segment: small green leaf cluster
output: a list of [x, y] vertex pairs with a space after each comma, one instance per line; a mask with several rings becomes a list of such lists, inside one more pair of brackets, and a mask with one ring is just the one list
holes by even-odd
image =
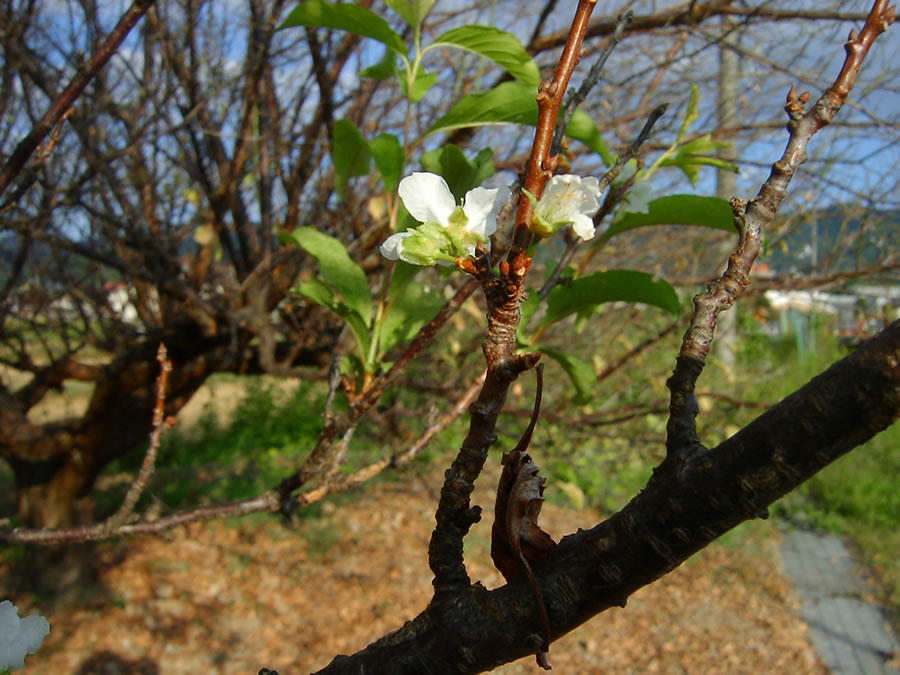
[[343, 319], [355, 338], [358, 350], [351, 358], [362, 372], [371, 373], [377, 369], [385, 353], [411, 337], [438, 312], [445, 302], [442, 296], [420, 284], [411, 284], [416, 271], [415, 266], [398, 263], [391, 281], [387, 303], [377, 319], [369, 283], [362, 267], [351, 258], [343, 244], [337, 239], [310, 227], [302, 227], [281, 236], [282, 243], [294, 243], [315, 258], [320, 273], [317, 277], [301, 281], [294, 289], [296, 293], [330, 310]]

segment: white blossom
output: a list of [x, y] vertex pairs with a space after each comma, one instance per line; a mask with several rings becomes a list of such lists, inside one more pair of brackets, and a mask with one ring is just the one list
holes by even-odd
[[620, 211], [624, 213], [628, 212], [633, 213], [649, 213], [650, 207], [650, 202], [655, 198], [650, 184], [645, 181], [640, 181], [633, 185], [626, 195]]
[[5, 600], [0, 603], [0, 672], [9, 669], [13, 670], [23, 668], [25, 656], [36, 652], [50, 631], [49, 623], [44, 617], [35, 615], [20, 619], [18, 615], [18, 609], [11, 601]]
[[589, 240], [594, 236], [595, 230], [592, 218], [599, 208], [600, 187], [598, 179], [592, 177], [582, 178], [576, 175], [568, 174], [553, 176], [548, 182], [540, 199], [535, 201], [533, 195], [528, 195], [535, 204], [531, 227], [532, 231], [543, 237], [549, 236], [562, 227], [571, 225], [576, 234], [584, 240]]
[[380, 248], [386, 258], [421, 265], [452, 264], [456, 258], [474, 254], [478, 242], [490, 246], [489, 238], [497, 229], [497, 215], [509, 197], [509, 189], [504, 187], [491, 189], [478, 187], [468, 192], [461, 206], [457, 206], [454, 198], [446, 182], [440, 175], [424, 172], [417, 172], [402, 179], [399, 185], [399, 194], [408, 212], [423, 224], [411, 230], [391, 235]]

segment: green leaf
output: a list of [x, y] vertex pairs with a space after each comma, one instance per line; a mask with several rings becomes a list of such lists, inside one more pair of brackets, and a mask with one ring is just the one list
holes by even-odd
[[[487, 92], [469, 95], [461, 99], [427, 131], [427, 135], [464, 127], [514, 123], [535, 126], [538, 118], [538, 109], [536, 99], [536, 87], [522, 82], [505, 82]], [[565, 133], [571, 137], [581, 141], [600, 155], [607, 164], [611, 164], [611, 154], [600, 136], [596, 126], [587, 114], [577, 109]]]
[[478, 54], [496, 63], [518, 80], [537, 87], [541, 80], [539, 68], [516, 36], [511, 33], [491, 26], [477, 25], [468, 25], [449, 30], [436, 39], [428, 49], [445, 44]]
[[691, 85], [691, 92], [686, 112], [677, 136], [676, 143], [680, 142], [687, 130], [699, 116], [699, 97], [700, 99], [699, 87], [693, 83]]
[[387, 79], [396, 73], [396, 55], [390, 49], [386, 49], [385, 54], [381, 61], [360, 71], [360, 76], [380, 81]]
[[577, 405], [582, 405], [592, 400], [593, 386], [596, 380], [596, 375], [591, 364], [577, 357], [552, 348], [540, 347], [540, 351], [544, 354], [558, 362], [569, 377], [575, 387], [576, 393], [573, 400]]
[[717, 167], [726, 170], [739, 173], [739, 169], [736, 164], [720, 157], [712, 156], [709, 153], [731, 148], [732, 144], [726, 141], [714, 141], [708, 134], [679, 146], [675, 156], [661, 159], [659, 163], [660, 166], [674, 166], [680, 168], [690, 180], [693, 186], [696, 182], [700, 171], [699, 167], [704, 165]]
[[357, 313], [366, 327], [370, 324], [372, 316], [372, 298], [366, 275], [360, 266], [352, 260], [341, 242], [310, 227], [300, 227], [283, 235], [283, 239], [292, 240], [316, 259], [319, 266], [321, 279], [333, 289], [340, 294], [348, 307]]
[[386, 4], [399, 14], [403, 19], [415, 29], [418, 30], [427, 15], [437, 0], [386, 0]]
[[442, 117], [428, 130], [427, 134], [467, 127], [494, 124], [514, 123], [536, 125], [537, 118], [536, 87], [518, 82], [505, 82], [486, 92], [463, 97]]
[[728, 141], [716, 141], [712, 139], [711, 134], [707, 134], [690, 141], [679, 146], [678, 151], [679, 154], [695, 155], [702, 155], [733, 148], [733, 144]]
[[405, 155], [398, 138], [392, 134], [385, 133], [372, 140], [369, 144], [369, 149], [377, 167], [382, 176], [385, 192], [394, 192], [401, 177], [405, 161]]
[[547, 299], [547, 312], [541, 324], [541, 329], [574, 313], [605, 303], [618, 301], [643, 303], [659, 307], [673, 313], [679, 313], [679, 302], [675, 290], [667, 281], [655, 278], [650, 274], [629, 270], [613, 270], [604, 272], [599, 272], [576, 279], [567, 285], [554, 287]]
[[678, 194], [651, 200], [648, 213], [634, 213], [628, 212], [614, 222], [607, 231], [597, 238], [598, 243], [604, 241], [622, 232], [638, 227], [658, 225], [694, 225], [735, 232], [733, 212], [728, 201], [717, 197]]
[[423, 267], [410, 264], [397, 260], [391, 278], [389, 292], [389, 298], [393, 299], [399, 296], [416, 275]]
[[299, 282], [293, 290], [300, 295], [309, 299], [319, 305], [327, 308], [342, 316], [350, 311], [346, 305], [342, 308], [333, 291], [329, 286], [320, 280], [314, 278], [307, 281]]
[[424, 285], [420, 283], [408, 283], [401, 293], [396, 298], [385, 315], [381, 331], [380, 350], [387, 351], [413, 337], [423, 325], [432, 319], [446, 303], [445, 299], [440, 294], [433, 291], [426, 291]]
[[300, 26], [320, 27], [343, 30], [379, 41], [393, 51], [406, 58], [407, 50], [401, 36], [392, 29], [386, 21], [373, 12], [352, 2], [347, 2], [334, 4], [320, 0], [308, 0], [296, 6], [278, 29]]
[[401, 87], [405, 95], [411, 102], [415, 103], [422, 99], [430, 88], [437, 80], [437, 73], [428, 73], [419, 68], [416, 73], [412, 93], [408, 89], [408, 80], [404, 77], [400, 77]]
[[356, 339], [359, 347], [360, 357], [364, 365], [365, 370], [371, 372], [373, 364], [369, 363], [367, 356], [370, 350], [371, 338], [367, 323], [354, 311], [344, 317], [347, 324], [350, 328]]
[[354, 124], [347, 120], [338, 120], [334, 126], [331, 151], [335, 174], [335, 187], [339, 197], [344, 198], [350, 177], [366, 175], [370, 171], [371, 155], [368, 144]]
[[574, 113], [566, 129], [566, 135], [583, 143], [600, 156], [606, 166], [610, 166], [615, 162], [615, 158], [608, 148], [599, 130], [591, 117], [579, 108]]
[[451, 192], [457, 200], [462, 199], [468, 191], [480, 185], [495, 172], [492, 156], [493, 152], [490, 148], [482, 149], [473, 160], [467, 159], [461, 149], [455, 145], [449, 144], [438, 149], [430, 151], [422, 155], [421, 161], [424, 169], [429, 172], [442, 176], [448, 184]]
[[538, 291], [534, 289], [528, 289], [527, 297], [520, 303], [520, 312], [521, 316], [517, 336], [517, 340], [521, 346], [527, 346], [531, 344], [531, 339], [525, 336], [524, 330], [530, 320], [539, 307], [540, 299]]

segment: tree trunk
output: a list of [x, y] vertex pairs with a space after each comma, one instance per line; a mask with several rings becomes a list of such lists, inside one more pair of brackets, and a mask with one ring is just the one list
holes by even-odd
[[[61, 460], [59, 458], [36, 464], [13, 462], [17, 483], [17, 513], [25, 526], [51, 528], [79, 526], [91, 523], [93, 512], [93, 501], [89, 495], [89, 485], [85, 485], [86, 475], [80, 464], [78, 451]], [[96, 593], [96, 576], [93, 564], [95, 548], [93, 542], [72, 545], [36, 546], [26, 547], [23, 562], [14, 571], [14, 583], [23, 590], [37, 593], [43, 598], [61, 602], [85, 599]]]

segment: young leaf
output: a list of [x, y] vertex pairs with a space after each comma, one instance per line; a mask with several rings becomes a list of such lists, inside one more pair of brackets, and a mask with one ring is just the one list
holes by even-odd
[[389, 298], [394, 298], [398, 297], [412, 280], [416, 274], [423, 267], [406, 263], [398, 260], [395, 265], [391, 278], [389, 292]]
[[596, 375], [593, 367], [590, 363], [570, 354], [549, 347], [538, 347], [539, 351], [556, 361], [563, 369], [570, 379], [575, 389], [574, 403], [578, 405], [586, 404], [593, 398], [593, 386], [596, 380]]
[[600, 156], [606, 166], [611, 166], [615, 161], [615, 157], [609, 150], [601, 134], [593, 120], [589, 115], [579, 108], [574, 113], [566, 129], [566, 135], [583, 143]]
[[691, 92], [686, 112], [677, 136], [676, 144], [680, 142], [687, 130], [699, 116], [699, 96], [700, 98], [699, 87], [693, 83], [691, 85]]
[[415, 103], [422, 99], [430, 88], [437, 80], [437, 73], [427, 73], [420, 67], [416, 72], [412, 92], [409, 91], [407, 78], [401, 76], [399, 79], [404, 94], [411, 102]]
[[614, 222], [597, 240], [604, 241], [622, 232], [639, 227], [657, 225], [694, 225], [735, 232], [734, 217], [729, 201], [716, 197], [679, 194], [653, 199], [649, 204], [649, 211], [645, 213], [625, 213]]
[[370, 170], [371, 156], [368, 144], [353, 123], [347, 120], [338, 120], [334, 125], [331, 153], [335, 172], [335, 188], [339, 196], [343, 199], [346, 193], [348, 182], [351, 177], [366, 175]]
[[436, 0], [386, 0], [386, 4], [399, 14], [403, 19], [415, 29], [418, 30], [431, 8], [435, 4]]
[[295, 7], [278, 29], [300, 26], [322, 27], [343, 30], [379, 41], [393, 51], [406, 58], [408, 52], [401, 36], [393, 30], [385, 20], [370, 10], [351, 2], [333, 4], [322, 0], [306, 0]]
[[367, 325], [356, 311], [352, 309], [338, 298], [330, 287], [322, 281], [316, 278], [301, 282], [293, 289], [293, 291], [332, 311], [343, 319], [347, 324], [356, 338], [361, 357], [364, 361], [368, 353], [371, 339]]
[[442, 176], [447, 182], [451, 192], [457, 200], [462, 199], [466, 192], [480, 185], [490, 176], [494, 174], [495, 168], [492, 159], [492, 150], [488, 148], [482, 149], [474, 159], [470, 161], [457, 146], [450, 144], [423, 154], [421, 160], [423, 168], [427, 171]]
[[326, 284], [318, 279], [314, 278], [309, 280], [299, 282], [293, 290], [300, 295], [309, 299], [317, 304], [333, 311], [344, 318], [342, 316], [351, 310], [345, 304], [342, 310], [341, 304], [337, 299], [333, 290]]
[[681, 169], [689, 179], [692, 185], [695, 185], [700, 171], [700, 166], [707, 165], [738, 173], [740, 169], [733, 162], [708, 154], [724, 149], [729, 149], [733, 145], [726, 141], [712, 141], [711, 136], [707, 134], [682, 145], [678, 147], [677, 151], [674, 156], [661, 159], [659, 166], [675, 166]]
[[647, 273], [628, 270], [612, 270], [604, 272], [599, 272], [576, 279], [567, 285], [556, 287], [547, 297], [547, 312], [541, 324], [542, 329], [580, 310], [609, 302], [623, 301], [628, 302], [638, 302], [656, 306], [673, 313], [678, 313], [679, 309], [678, 297], [673, 287], [666, 280], [656, 279]]
[[436, 39], [428, 49], [446, 44], [484, 56], [503, 68], [518, 80], [536, 87], [540, 82], [540, 72], [536, 64], [517, 37], [511, 33], [491, 26], [477, 25], [468, 25], [449, 30]]
[[310, 227], [300, 227], [282, 237], [292, 240], [317, 260], [322, 280], [341, 295], [345, 304], [357, 313], [366, 327], [370, 324], [372, 315], [372, 299], [368, 281], [362, 268], [350, 258], [345, 248], [341, 242]]
[[[513, 123], [535, 126], [537, 122], [538, 112], [536, 97], [536, 88], [532, 85], [521, 82], [505, 82], [484, 93], [467, 95], [460, 100], [428, 130], [426, 134], [431, 134], [463, 127]], [[567, 135], [581, 141], [601, 156], [606, 164], [611, 164], [612, 156], [602, 139], [594, 123], [587, 114], [577, 109], [566, 131]]]
[[390, 193], [395, 190], [401, 177], [405, 161], [405, 156], [398, 138], [392, 134], [385, 133], [378, 136], [369, 143], [369, 149], [377, 167], [382, 176], [385, 191]]
[[360, 71], [360, 76], [380, 81], [387, 79], [396, 73], [396, 54], [389, 49], [386, 49], [384, 56], [381, 61]]
[[381, 329], [379, 350], [386, 351], [405, 342], [415, 335], [423, 325], [433, 318], [444, 305], [446, 301], [439, 293], [426, 291], [424, 286], [420, 283], [409, 283], [393, 301], [388, 311], [385, 315]]

